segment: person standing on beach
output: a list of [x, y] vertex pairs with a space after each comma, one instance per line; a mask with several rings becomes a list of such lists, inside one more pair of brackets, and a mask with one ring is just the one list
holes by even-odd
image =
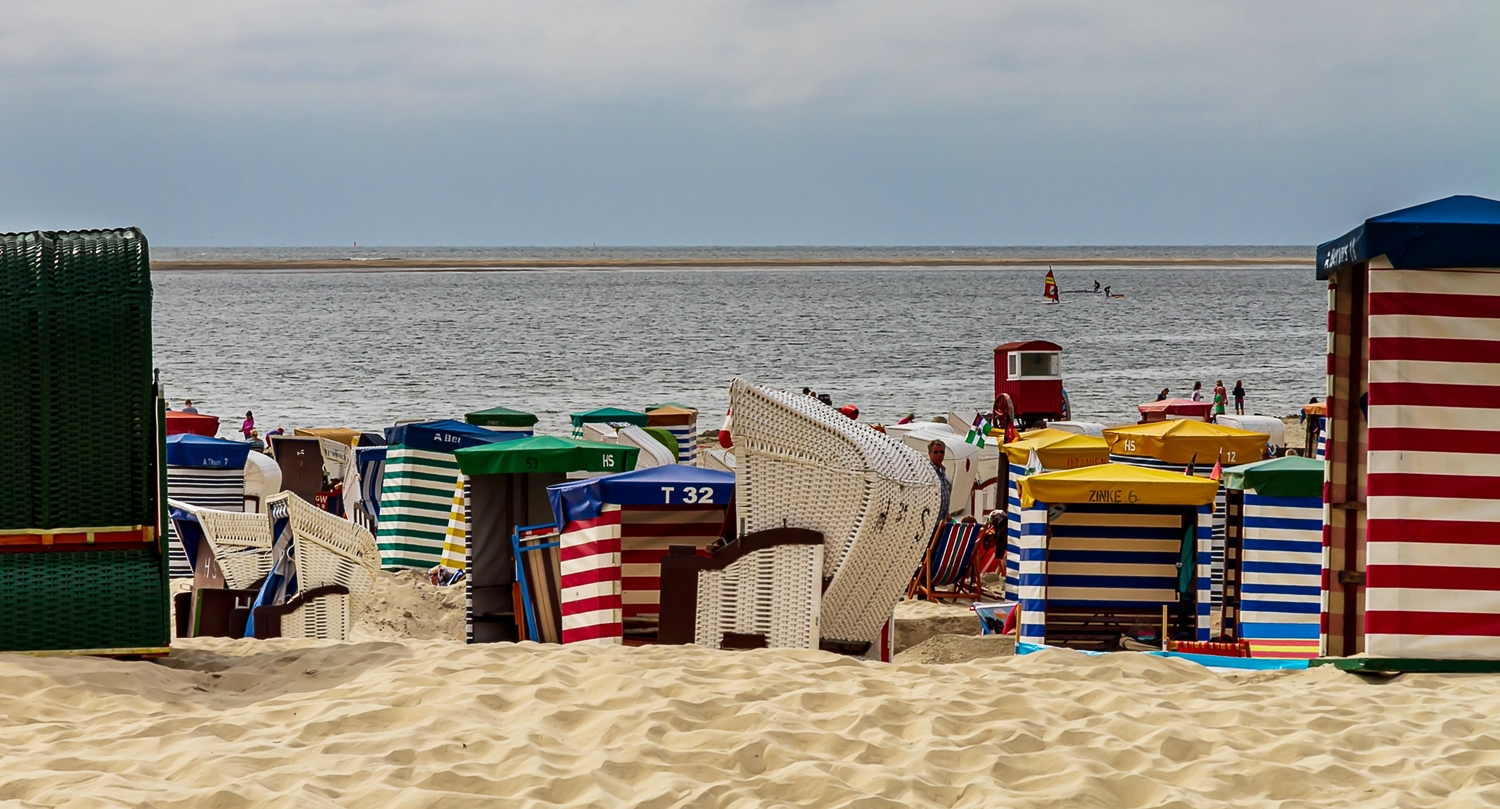
[[940, 512], [938, 516], [937, 526], [941, 526], [948, 518], [952, 489], [952, 485], [946, 474], [944, 466], [946, 455], [946, 445], [941, 439], [933, 439], [928, 446], [928, 457], [938, 476], [940, 487]]
[[191, 399], [186, 399], [183, 408], [181, 412], [191, 414], [199, 414]]
[[247, 411], [245, 415], [245, 419], [242, 424], [241, 431], [246, 441], [249, 441], [254, 430], [254, 421], [252, 411]]
[[1220, 415], [1224, 415], [1226, 411], [1226, 406], [1227, 392], [1223, 384], [1222, 380], [1217, 380], [1213, 392], [1213, 412], [1215, 419]]
[[1195, 381], [1193, 385], [1191, 396], [1191, 400], [1195, 402], [1203, 402], [1203, 395], [1201, 382], [1197, 382]]
[[1236, 414], [1241, 416], [1245, 415], [1245, 411], [1244, 402], [1246, 393], [1241, 380], [1237, 380], [1232, 392], [1235, 406]]

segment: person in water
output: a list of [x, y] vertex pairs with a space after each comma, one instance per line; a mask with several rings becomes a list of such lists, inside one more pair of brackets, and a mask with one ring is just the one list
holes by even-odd
[[1169, 396], [1170, 391], [1169, 388], [1163, 388], [1156, 398], [1158, 402], [1166, 400]]
[[1110, 286], [1104, 286], [1104, 293], [1108, 297], [1112, 297], [1111, 288]]
[[1096, 293], [1100, 292], [1101, 288], [1100, 282], [1098, 280], [1094, 280], [1093, 292]]

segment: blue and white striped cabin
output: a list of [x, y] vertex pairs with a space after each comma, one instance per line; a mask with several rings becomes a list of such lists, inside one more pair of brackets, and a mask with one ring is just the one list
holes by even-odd
[[1253, 657], [1314, 657], [1318, 652], [1322, 559], [1322, 498], [1263, 497], [1252, 490], [1244, 492], [1242, 504], [1236, 503], [1236, 532], [1239, 536], [1237, 571], [1238, 577], [1237, 636], [1250, 642]]
[[[1129, 505], [1070, 504], [1051, 506], [1038, 502], [1020, 512], [1019, 566], [1020, 632], [1022, 642], [1047, 644], [1048, 610], [1092, 611], [1104, 615], [1117, 610], [1126, 616], [1152, 614], [1163, 605], [1174, 607], [1178, 602], [1178, 565], [1181, 557], [1185, 514], [1194, 514], [1192, 507]], [[1196, 544], [1196, 639], [1209, 640], [1212, 509], [1206, 505], [1197, 507], [1193, 524]]]
[[1007, 507], [1007, 530], [1006, 551], [1004, 559], [1004, 600], [1014, 601], [1018, 599], [1021, 571], [1020, 554], [1022, 527], [1022, 517], [1018, 484], [1019, 479], [1025, 475], [1025, 467], [1017, 464], [1008, 464]]
[[[1225, 547], [1226, 495], [1222, 484], [1215, 499], [1212, 524], [1211, 607], [1216, 610], [1222, 607], [1225, 572]], [[1153, 468], [1182, 473], [1188, 464], [1172, 463], [1153, 458], [1115, 454], [1109, 455], [1111, 463], [1122, 463], [1140, 467]], [[1208, 459], [1207, 463], [1197, 463], [1194, 472], [1196, 477], [1209, 477], [1216, 459]]]

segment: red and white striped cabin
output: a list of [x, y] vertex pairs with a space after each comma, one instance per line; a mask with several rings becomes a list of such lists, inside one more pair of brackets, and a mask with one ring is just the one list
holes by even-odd
[[1321, 644], [1324, 655], [1432, 659], [1500, 659], [1500, 202], [1476, 197], [1453, 197], [1370, 219], [1346, 236], [1318, 247], [1318, 278], [1329, 281], [1327, 443]]

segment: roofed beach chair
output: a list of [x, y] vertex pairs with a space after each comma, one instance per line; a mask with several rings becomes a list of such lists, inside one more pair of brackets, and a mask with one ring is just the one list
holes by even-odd
[[228, 511], [201, 507], [175, 500], [168, 500], [169, 508], [186, 512], [197, 518], [203, 541], [196, 552], [200, 555], [206, 550], [210, 555], [206, 560], [200, 559], [195, 566], [196, 570], [205, 571], [210, 577], [222, 579], [225, 589], [243, 590], [254, 587], [270, 573], [272, 565], [272, 538], [269, 520], [265, 514]]
[[[279, 532], [291, 532], [277, 537], [277, 564], [262, 591], [263, 598], [271, 588], [290, 596], [281, 604], [270, 603], [254, 608], [254, 629], [256, 638], [285, 637], [347, 640], [352, 621], [369, 598], [379, 566], [379, 553], [373, 536], [364, 528], [319, 509], [287, 491], [266, 499], [274, 537]], [[288, 556], [295, 571], [295, 592], [283, 582], [276, 582], [277, 574], [285, 576]]]
[[813, 398], [760, 387], [736, 378], [729, 390], [738, 470], [735, 497], [746, 537], [784, 527], [821, 533], [821, 590], [814, 601], [799, 584], [800, 577], [778, 580], [778, 567], [792, 552], [770, 549], [745, 553], [731, 577], [727, 568], [715, 588], [712, 573], [699, 574], [699, 644], [721, 647], [724, 632], [706, 631], [713, 616], [744, 615], [749, 603], [794, 599], [798, 610], [815, 611], [814, 628], [821, 647], [865, 655], [879, 648], [881, 637], [926, 548], [939, 507], [938, 475], [923, 456], [892, 438], [850, 419]]
[[907, 598], [980, 600], [983, 596], [976, 557], [985, 525], [977, 522], [950, 522], [943, 524], [936, 530], [919, 567], [907, 591]]

